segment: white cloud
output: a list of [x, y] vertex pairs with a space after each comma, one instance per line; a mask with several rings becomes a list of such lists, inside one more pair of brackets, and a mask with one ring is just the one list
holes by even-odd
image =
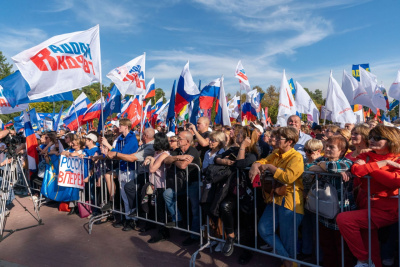
[[229, 23], [241, 31], [259, 34], [259, 40], [269, 40], [264, 42], [264, 52], [259, 58], [270, 57], [281, 54], [294, 54], [298, 48], [312, 45], [335, 33], [331, 22], [320, 15], [318, 11], [329, 8], [345, 8], [364, 3], [367, 1], [344, 0], [336, 1], [279, 1], [269, 0], [241, 1], [225, 0], [193, 0], [208, 9], [217, 12]]
[[26, 28], [20, 29], [8, 27], [1, 27], [0, 34], [1, 45], [1, 49], [5, 56], [11, 60], [11, 57], [24, 50], [34, 46], [42, 42], [48, 38], [47, 34], [43, 30], [36, 28]]
[[53, 13], [62, 12], [73, 8], [74, 6], [74, 2], [72, 1], [57, 0], [53, 1], [48, 9], [42, 10], [42, 12], [49, 12]]
[[126, 32], [130, 32], [134, 30], [134, 27], [138, 25], [140, 14], [138, 10], [128, 4], [128, 2], [124, 1], [118, 3], [114, 1], [103, 1], [89, 0], [87, 1], [78, 2], [76, 7], [72, 11], [77, 15], [78, 19], [88, 22], [93, 25], [97, 24], [101, 24], [101, 27], [111, 28]]

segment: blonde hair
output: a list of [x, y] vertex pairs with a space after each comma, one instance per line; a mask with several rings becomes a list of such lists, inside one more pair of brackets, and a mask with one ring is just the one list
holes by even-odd
[[372, 129], [371, 130], [369, 134], [371, 136], [379, 136], [383, 137], [387, 139], [387, 144], [390, 153], [399, 154], [400, 154], [400, 147], [399, 143], [400, 137], [400, 130], [394, 127], [386, 126], [379, 124], [377, 126]]
[[371, 129], [367, 124], [366, 126], [364, 122], [363, 124], [358, 124], [352, 129], [352, 133], [355, 132], [356, 132], [361, 135], [361, 136], [363, 140], [366, 144], [368, 147], [369, 145], [369, 140], [368, 136]]
[[327, 125], [325, 131], [328, 130], [334, 133], [335, 133], [341, 128], [335, 125]]
[[335, 133], [340, 135], [342, 136], [349, 142], [351, 138], [351, 132], [349, 130], [345, 129], [340, 129]]
[[131, 120], [127, 119], [128, 118], [124, 118], [119, 120], [119, 125], [127, 126], [129, 130], [130, 128], [131, 130], [132, 124]]
[[304, 147], [306, 148], [304, 149], [309, 149], [315, 151], [319, 150], [323, 150], [323, 144], [321, 140], [315, 139], [311, 139], [306, 142]]
[[215, 131], [210, 134], [209, 138], [218, 141], [218, 148], [220, 149], [224, 147], [225, 146], [226, 138], [225, 133], [221, 131]]

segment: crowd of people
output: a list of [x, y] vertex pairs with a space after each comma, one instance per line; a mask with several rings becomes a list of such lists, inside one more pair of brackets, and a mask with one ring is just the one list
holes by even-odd
[[[145, 232], [157, 227], [148, 243], [156, 243], [170, 238], [170, 228], [176, 227], [190, 229], [191, 233], [183, 242], [183, 246], [198, 244], [201, 224], [210, 223], [210, 235], [225, 242], [211, 241], [214, 250], [228, 256], [232, 255], [235, 243], [239, 238], [242, 245], [254, 247], [254, 238], [259, 238], [259, 249], [274, 251], [283, 257], [313, 262], [316, 258], [316, 245], [320, 245], [319, 264], [326, 266], [341, 266], [343, 257], [345, 266], [368, 266], [368, 199], [371, 204], [371, 257], [375, 266], [389, 266], [394, 263], [398, 220], [398, 189], [400, 185], [400, 129], [380, 124], [375, 120], [357, 125], [346, 123], [343, 129], [335, 125], [310, 125], [301, 121], [300, 117], [293, 115], [288, 118], [286, 127], [274, 127], [255, 121], [246, 126], [239, 124], [230, 126], [212, 125], [207, 117], [198, 118], [197, 125], [188, 123], [173, 132], [168, 132], [165, 127], [145, 128], [141, 134], [139, 128], [132, 129], [130, 119], [120, 119], [118, 127], [106, 131], [103, 136], [94, 131], [75, 133], [63, 130], [36, 134], [39, 144], [38, 150], [40, 157], [37, 176], [40, 180], [41, 168], [50, 169], [57, 175], [59, 155], [84, 157], [85, 163], [85, 177], [86, 189], [92, 193], [86, 196], [94, 201], [94, 192], [104, 183], [108, 193], [100, 208], [91, 210], [95, 215], [121, 208], [125, 216], [116, 214], [109, 219], [114, 227], [127, 231], [135, 230]], [[307, 197], [315, 184], [318, 172], [318, 181], [328, 183], [337, 190], [341, 209], [335, 218], [326, 218], [307, 209]], [[244, 250], [237, 259], [241, 265], [252, 261], [252, 252]], [[75, 202], [70, 202], [70, 214], [79, 213]], [[293, 261], [283, 260], [284, 266], [298, 266]], [[273, 181], [273, 189], [269, 191], [267, 180]], [[0, 138], [8, 134], [9, 130], [0, 132]], [[99, 165], [105, 168], [106, 172], [98, 172]], [[139, 219], [146, 216], [151, 221], [144, 222]], [[341, 236], [345, 241], [342, 249]], [[253, 190], [257, 191], [255, 202]], [[319, 231], [317, 236], [316, 227], [317, 222]], [[5, 159], [0, 165], [7, 164]]]

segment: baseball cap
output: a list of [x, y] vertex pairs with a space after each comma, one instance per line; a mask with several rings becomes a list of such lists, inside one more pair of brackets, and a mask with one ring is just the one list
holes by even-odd
[[89, 134], [84, 137], [87, 139], [89, 139], [96, 143], [97, 141], [97, 136], [92, 133]]

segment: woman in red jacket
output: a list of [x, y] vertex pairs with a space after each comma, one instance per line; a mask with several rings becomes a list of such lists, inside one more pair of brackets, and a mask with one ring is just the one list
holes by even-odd
[[[359, 186], [359, 191], [357, 199], [357, 205], [359, 210], [340, 213], [336, 220], [342, 235], [354, 255], [358, 260], [356, 267], [368, 266], [368, 197], [371, 201], [371, 244], [372, 260], [375, 266], [382, 266], [381, 262], [378, 235], [378, 229], [382, 227], [390, 225], [398, 221], [398, 189], [400, 186], [400, 132], [397, 128], [380, 125], [372, 129], [369, 134], [369, 147], [372, 151], [358, 155], [357, 159], [352, 167], [352, 172], [356, 177], [354, 181], [354, 187]], [[370, 176], [370, 189], [371, 195], [368, 196], [368, 183], [367, 178], [361, 178], [364, 176]]]

